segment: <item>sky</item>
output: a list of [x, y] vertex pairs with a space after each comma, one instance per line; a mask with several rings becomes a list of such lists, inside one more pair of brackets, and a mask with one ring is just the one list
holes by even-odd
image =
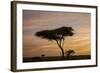
[[43, 39], [39, 37], [35, 36], [35, 33], [39, 31], [46, 30], [50, 30], [58, 28], [65, 26], [66, 27], [71, 27], [75, 30], [72, 32], [76, 33], [72, 36], [70, 37], [65, 37], [64, 46], [64, 51], [66, 51], [70, 49], [74, 50], [75, 51], [75, 55], [90, 55], [91, 51], [91, 22], [90, 24], [91, 20], [91, 15], [88, 13], [84, 13], [68, 12], [62, 12], [50, 11], [46, 11], [30, 10], [23, 10], [23, 57], [39, 57], [43, 54], [48, 57], [49, 56], [61, 56], [62, 52], [61, 51], [57, 45], [55, 41], [50, 41], [46, 39]]

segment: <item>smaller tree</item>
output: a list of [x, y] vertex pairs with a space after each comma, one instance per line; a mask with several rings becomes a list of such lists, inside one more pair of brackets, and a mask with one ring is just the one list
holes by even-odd
[[70, 56], [74, 56], [72, 55], [75, 54], [75, 51], [71, 49], [70, 48], [67, 52], [66, 50], [66, 55], [68, 59], [72, 57]]

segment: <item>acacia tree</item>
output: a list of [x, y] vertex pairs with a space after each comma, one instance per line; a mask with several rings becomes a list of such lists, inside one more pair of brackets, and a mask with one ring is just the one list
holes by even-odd
[[66, 51], [66, 54], [67, 58], [70, 58], [74, 53], [75, 55], [75, 51], [70, 49], [71, 50]]
[[62, 59], [64, 56], [64, 52], [63, 48], [64, 44], [65, 36], [71, 36], [75, 33], [73, 33], [73, 28], [71, 27], [63, 27], [59, 28], [51, 30], [45, 30], [37, 32], [36, 33], [35, 35], [44, 39], [52, 40], [56, 41], [57, 44], [61, 50], [62, 54]]

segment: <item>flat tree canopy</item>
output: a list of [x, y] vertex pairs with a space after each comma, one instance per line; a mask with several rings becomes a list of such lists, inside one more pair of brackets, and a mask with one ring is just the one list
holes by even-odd
[[73, 31], [72, 27], [60, 27], [62, 28], [58, 28], [53, 30], [46, 30], [40, 31], [35, 34], [36, 36], [50, 40], [55, 40], [64, 39], [65, 36], [71, 36], [75, 33], [71, 32]]

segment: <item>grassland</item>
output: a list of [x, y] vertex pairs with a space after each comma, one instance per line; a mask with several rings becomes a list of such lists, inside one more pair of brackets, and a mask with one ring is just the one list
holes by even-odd
[[89, 55], [76, 55], [74, 56], [66, 57], [62, 58], [61, 56], [49, 57], [25, 57], [23, 58], [23, 62], [36, 62], [49, 61], [56, 61], [67, 60], [65, 61], [70, 60], [80, 60], [87, 59], [91, 59], [91, 56]]

